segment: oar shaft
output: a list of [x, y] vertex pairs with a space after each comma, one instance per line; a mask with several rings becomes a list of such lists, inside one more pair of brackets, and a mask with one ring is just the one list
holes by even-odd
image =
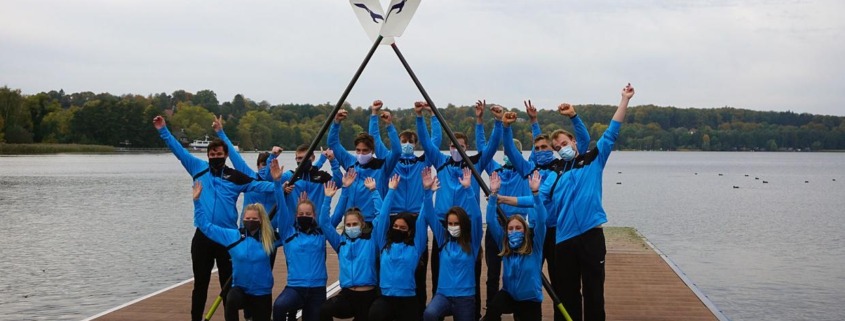
[[220, 293], [213, 303], [206, 315], [204, 319], [205, 321], [209, 321], [213, 315], [216, 311], [223, 299], [223, 296], [231, 286], [232, 282], [232, 276], [230, 276], [225, 283]]

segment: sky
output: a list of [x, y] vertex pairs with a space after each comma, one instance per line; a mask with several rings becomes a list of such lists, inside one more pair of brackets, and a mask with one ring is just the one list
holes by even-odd
[[[563, 102], [578, 104], [618, 104], [621, 88], [629, 82], [637, 89], [631, 104], [703, 108], [730, 107], [845, 116], [845, 18], [845, 0], [579, 0], [424, 0], [397, 44], [436, 106], [469, 105], [480, 99], [520, 109], [527, 98], [540, 108], [553, 108]], [[63, 88], [67, 93], [84, 91], [147, 95], [161, 92], [214, 90], [220, 102], [229, 101], [237, 94], [273, 104], [292, 103], [336, 103], [372, 45], [346, 0], [189, 0], [7, 0], [0, 11], [0, 84], [30, 94]], [[408, 108], [422, 97], [390, 47], [380, 46], [346, 100], [354, 106], [367, 106], [375, 99], [382, 99], [388, 108]]]

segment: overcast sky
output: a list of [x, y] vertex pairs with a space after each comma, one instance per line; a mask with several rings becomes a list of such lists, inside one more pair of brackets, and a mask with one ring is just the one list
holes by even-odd
[[[630, 81], [638, 91], [631, 104], [705, 108], [728, 106], [741, 108], [845, 115], [845, 0], [583, 0], [577, 1], [425, 0], [397, 43], [437, 106], [470, 104], [480, 97], [510, 107], [520, 107], [527, 97], [544, 109], [562, 102], [617, 104], [621, 88]], [[74, 0], [5, 0], [0, 11], [0, 83], [28, 94], [52, 90], [147, 94], [160, 92], [214, 90], [222, 103], [240, 93], [253, 100], [280, 103], [336, 103], [371, 45], [346, 0], [201, 1], [117, 0], [90, 1]], [[380, 97], [388, 107], [406, 108], [421, 97], [390, 47], [380, 47], [347, 100], [358, 107]]]

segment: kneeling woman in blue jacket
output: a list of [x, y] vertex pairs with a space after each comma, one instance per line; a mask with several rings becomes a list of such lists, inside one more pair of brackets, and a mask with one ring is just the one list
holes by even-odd
[[[389, 190], [382, 204], [380, 213], [374, 221], [373, 237], [380, 252], [380, 258], [379, 283], [382, 296], [375, 300], [370, 309], [369, 316], [369, 321], [386, 321], [390, 320], [409, 321], [417, 321], [419, 317], [419, 311], [414, 274], [421, 256], [427, 247], [427, 232], [425, 219], [426, 211], [421, 212], [417, 218], [408, 213], [398, 214], [390, 225], [389, 208], [393, 201], [400, 179], [398, 175], [393, 175], [388, 184]], [[424, 185], [425, 198], [431, 199], [431, 185]]]
[[[472, 178], [469, 168], [463, 168], [463, 176], [460, 180], [461, 186], [455, 195], [455, 206], [451, 207], [445, 215], [447, 223], [445, 228], [435, 215], [426, 215], [425, 218], [432, 230], [435, 240], [435, 246], [439, 247], [440, 265], [436, 293], [422, 315], [424, 321], [438, 321], [450, 313], [456, 321], [471, 321], [475, 319], [475, 308], [476, 286], [475, 269], [483, 231], [482, 226], [480, 206], [470, 186]], [[423, 201], [423, 212], [430, 213], [434, 210], [429, 192]], [[428, 182], [433, 180], [430, 169], [426, 168], [423, 174], [423, 181]]]
[[284, 321], [288, 313], [302, 308], [302, 321], [318, 321], [321, 306], [326, 299], [326, 283], [327, 279], [325, 246], [326, 238], [316, 219], [314, 204], [306, 199], [300, 199], [295, 216], [289, 212], [284, 193], [284, 187], [280, 179], [282, 174], [276, 158], [271, 165], [271, 173], [275, 181], [275, 192], [278, 205], [277, 226], [284, 249], [287, 269], [287, 284], [285, 288], [275, 301], [273, 305], [273, 321]]
[[541, 278], [542, 268], [542, 255], [546, 229], [545, 224], [547, 213], [538, 194], [541, 179], [539, 174], [536, 170], [529, 180], [529, 185], [534, 197], [529, 196], [517, 197], [519, 207], [533, 206], [536, 211], [535, 215], [526, 219], [519, 215], [513, 215], [506, 221], [507, 235], [503, 230], [496, 217], [497, 192], [500, 186], [500, 179], [495, 172], [490, 178], [490, 187], [492, 191], [488, 200], [487, 216], [488, 230], [493, 238], [501, 241], [496, 244], [503, 263], [503, 287], [492, 300], [487, 310], [485, 321], [500, 321], [503, 311], [513, 311], [515, 319], [522, 321], [538, 321], [542, 320], [541, 303], [543, 298]]
[[239, 308], [251, 311], [254, 321], [269, 321], [271, 314], [273, 278], [270, 262], [270, 255], [275, 250], [273, 229], [263, 206], [258, 203], [247, 205], [244, 210], [242, 229], [225, 228], [212, 224], [208, 216], [198, 204], [202, 188], [201, 184], [198, 180], [193, 186], [193, 197], [195, 204], [195, 210], [194, 223], [199, 230], [213, 241], [226, 247], [231, 257], [233, 270], [231, 287], [226, 298], [225, 321], [237, 321]]

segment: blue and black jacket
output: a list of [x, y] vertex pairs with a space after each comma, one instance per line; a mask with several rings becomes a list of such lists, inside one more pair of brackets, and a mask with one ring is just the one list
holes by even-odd
[[[416, 286], [414, 274], [421, 256], [427, 248], [427, 229], [424, 215], [430, 215], [424, 206], [416, 220], [412, 244], [402, 242], [388, 244], [387, 233], [391, 228], [390, 215], [384, 214], [378, 215], [375, 220], [372, 235], [380, 252], [380, 259], [379, 284], [382, 295], [394, 297], [412, 297], [416, 295]], [[389, 205], [396, 193], [396, 189], [389, 189], [382, 206], [382, 211], [389, 211]], [[431, 199], [431, 191], [426, 189], [425, 193], [427, 198]]]
[[[256, 172], [250, 167], [234, 146], [223, 130], [217, 132], [218, 137], [227, 145], [229, 152], [229, 157], [235, 169], [258, 181], [272, 182], [272, 178], [269, 165], [277, 156], [271, 152], [266, 162], [264, 168]], [[262, 204], [269, 215], [271, 210], [276, 206], [274, 193], [272, 191], [268, 192], [248, 192], [244, 193], [244, 199], [241, 214], [243, 210], [248, 204], [258, 203]]]
[[[367, 234], [362, 233], [358, 238], [350, 238], [344, 233], [339, 234], [335, 232], [337, 224], [330, 224], [336, 215], [339, 222], [345, 214], [346, 210], [342, 208], [338, 207], [330, 220], [326, 214], [330, 212], [331, 197], [325, 197], [321, 213], [320, 222], [321, 229], [325, 232], [326, 238], [331, 246], [338, 253], [339, 280], [341, 288], [348, 288], [362, 286], [378, 286], [378, 281], [376, 271], [376, 263], [378, 254], [378, 250], [376, 242], [371, 233]], [[379, 197], [377, 192], [373, 192], [373, 197]], [[341, 189], [340, 193], [344, 193]]]
[[471, 188], [461, 188], [455, 196], [457, 202], [456, 206], [464, 209], [470, 218], [471, 241], [469, 253], [465, 252], [454, 237], [450, 235], [446, 227], [439, 221], [435, 215], [431, 215], [433, 208], [431, 197], [431, 193], [426, 193], [423, 202], [423, 211], [426, 212], [425, 218], [432, 230], [436, 246], [440, 247], [440, 270], [436, 292], [447, 297], [457, 297], [474, 296], [476, 283], [475, 273], [476, 259], [480, 250], [483, 231], [480, 205], [475, 199]]

